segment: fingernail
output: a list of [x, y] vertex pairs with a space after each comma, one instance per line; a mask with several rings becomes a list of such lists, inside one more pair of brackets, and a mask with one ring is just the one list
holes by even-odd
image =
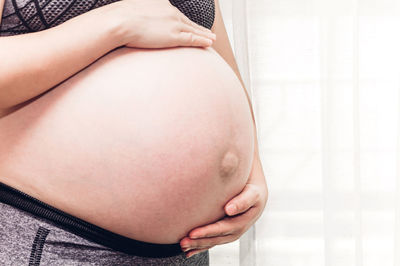
[[188, 247], [187, 248], [183, 248], [183, 252], [186, 252], [192, 250], [192, 248]]
[[196, 251], [194, 252], [188, 256], [186, 257], [189, 258], [193, 256], [202, 252], [203, 251]]
[[233, 204], [231, 204], [227, 206], [227, 212], [231, 213], [231, 214], [236, 212], [236, 206]]
[[198, 253], [192, 253], [192, 254], [185, 256], [188, 258], [189, 258], [197, 254]]

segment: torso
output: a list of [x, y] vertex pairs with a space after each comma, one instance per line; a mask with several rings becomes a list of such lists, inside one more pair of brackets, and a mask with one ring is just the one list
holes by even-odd
[[218, 54], [211, 49], [191, 48], [180, 48], [161, 50], [138, 50], [121, 47], [44, 95], [20, 109], [0, 119], [0, 180], [62, 210], [114, 232], [143, 241], [158, 243], [174, 243], [196, 226], [211, 222], [223, 216], [223, 205], [232, 197], [241, 191], [249, 175], [254, 147], [251, 113], [242, 87], [234, 73]]
[[243, 89], [235, 74], [222, 58], [211, 48], [179, 48], [155, 50], [120, 48], [104, 56], [93, 64], [46, 93], [21, 106], [0, 119], [0, 182], [10, 185], [66, 212], [116, 233], [139, 240], [156, 243], [176, 243], [192, 228], [215, 221], [224, 215], [223, 207], [226, 202], [241, 191], [250, 173], [253, 158], [254, 144], [253, 126], [250, 109]]

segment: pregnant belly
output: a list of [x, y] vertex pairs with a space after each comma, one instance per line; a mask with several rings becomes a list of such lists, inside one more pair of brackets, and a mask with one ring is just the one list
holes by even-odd
[[138, 240], [156, 243], [176, 243], [192, 228], [212, 222], [224, 216], [223, 205], [241, 191], [250, 173], [254, 148], [253, 126], [250, 109], [243, 89], [233, 71], [213, 49], [179, 48], [154, 50], [119, 48], [109, 53], [88, 67], [22, 108], [0, 119], [0, 181], [12, 186], [66, 212], [111, 231]]

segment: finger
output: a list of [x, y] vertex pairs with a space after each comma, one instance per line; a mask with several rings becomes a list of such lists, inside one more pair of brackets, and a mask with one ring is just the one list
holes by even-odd
[[236, 215], [242, 213], [246, 211], [250, 208], [256, 205], [256, 204], [260, 197], [260, 193], [256, 186], [249, 184], [247, 184], [242, 192], [237, 196], [228, 202], [225, 207], [225, 211], [227, 215], [231, 216]]
[[202, 249], [194, 250], [191, 251], [186, 254], [186, 257], [189, 258], [193, 256], [202, 252], [204, 252], [208, 250], [207, 247], [206, 249]]
[[192, 239], [196, 239], [201, 238], [208, 237], [225, 236], [233, 233], [234, 228], [236, 227], [238, 223], [238, 219], [232, 218], [225, 218], [222, 220], [220, 220], [212, 224], [207, 225], [200, 228], [195, 229], [189, 233], [189, 237]]
[[181, 32], [179, 35], [178, 39], [179, 45], [186, 46], [201, 46], [206, 47], [211, 46], [213, 42], [212, 41], [211, 39], [196, 35], [196, 34], [189, 32]]
[[202, 36], [211, 39], [215, 41], [216, 39], [216, 35], [214, 33], [210, 32], [206, 32], [198, 29], [192, 26], [186, 24], [182, 24], [181, 27], [181, 31], [187, 32], [191, 32], [200, 36]]
[[228, 243], [232, 242], [236, 240], [241, 236], [239, 235], [229, 235], [225, 236], [220, 236], [216, 237], [204, 238], [193, 240], [191, 240], [190, 245], [189, 247], [181, 249], [185, 252], [192, 251], [190, 250], [206, 249], [210, 248], [216, 245], [219, 245]]
[[[227, 217], [222, 220], [220, 220], [215, 223], [207, 225], [202, 227], [196, 228], [189, 233], [189, 239], [195, 240], [195, 239], [211, 237], [226, 236], [243, 232], [249, 224], [253, 222], [257, 217], [257, 211], [254, 207], [246, 212], [238, 216], [232, 217]], [[190, 240], [186, 240], [182, 243], [185, 244], [187, 243], [185, 242]]]

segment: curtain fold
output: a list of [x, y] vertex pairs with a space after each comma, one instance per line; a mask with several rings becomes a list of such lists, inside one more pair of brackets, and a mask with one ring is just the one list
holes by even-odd
[[400, 0], [241, 0], [220, 0], [222, 13], [240, 70], [252, 100], [258, 133], [260, 153], [270, 193], [264, 214], [252, 229], [238, 241], [211, 249], [211, 265], [336, 266], [400, 266], [400, 33]]

